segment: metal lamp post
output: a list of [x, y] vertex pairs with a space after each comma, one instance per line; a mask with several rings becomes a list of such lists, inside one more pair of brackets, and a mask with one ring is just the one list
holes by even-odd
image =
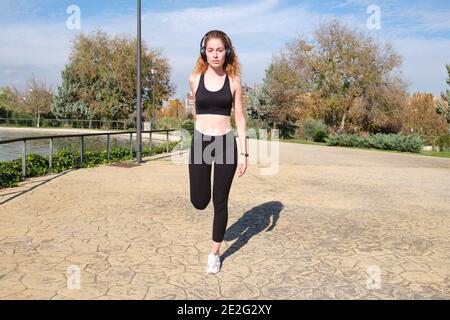
[[137, 60], [137, 104], [136, 108], [137, 112], [137, 118], [136, 122], [137, 134], [136, 138], [137, 148], [136, 162], [141, 164], [142, 160], [142, 141], [141, 136], [142, 138], [141, 123], [141, 0], [137, 0]]

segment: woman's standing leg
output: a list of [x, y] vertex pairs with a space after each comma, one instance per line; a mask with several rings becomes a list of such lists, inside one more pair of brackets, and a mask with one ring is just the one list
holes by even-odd
[[224, 237], [228, 220], [228, 199], [232, 183], [237, 167], [237, 145], [233, 130], [229, 132], [229, 133], [223, 136], [223, 152], [216, 152], [216, 156], [214, 166], [213, 200], [214, 207], [213, 230], [212, 241], [213, 239], [212, 253], [218, 254]]

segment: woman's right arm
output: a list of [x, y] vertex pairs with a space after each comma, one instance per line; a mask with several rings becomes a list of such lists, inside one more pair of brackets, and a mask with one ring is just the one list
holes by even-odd
[[194, 102], [194, 106], [192, 110], [193, 117], [194, 121], [196, 120], [195, 105], [195, 78], [192, 73], [189, 77], [189, 83]]

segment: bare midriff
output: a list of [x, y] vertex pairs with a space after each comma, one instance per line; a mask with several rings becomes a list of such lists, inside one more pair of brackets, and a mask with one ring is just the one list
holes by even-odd
[[200, 132], [206, 135], [223, 135], [227, 133], [232, 130], [231, 123], [231, 116], [224, 115], [206, 114], [196, 114], [195, 119], [195, 128]]

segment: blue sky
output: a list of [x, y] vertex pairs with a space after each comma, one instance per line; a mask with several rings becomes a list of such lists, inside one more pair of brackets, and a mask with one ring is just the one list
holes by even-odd
[[[250, 86], [261, 81], [273, 54], [277, 54], [287, 42], [299, 35], [310, 37], [319, 23], [335, 18], [383, 42], [388, 41], [404, 59], [402, 70], [404, 76], [410, 84], [409, 92], [424, 91], [437, 95], [446, 89], [446, 73], [445, 64], [450, 64], [450, 0], [433, 1], [342, 0], [314, 1], [274, 0], [224, 1], [213, 3], [203, 0], [174, 0], [158, 1], [142, 0], [143, 13], [142, 28], [142, 39], [151, 47], [160, 49], [169, 60], [172, 67], [172, 80], [177, 89], [175, 97], [184, 98], [189, 89], [187, 79], [194, 66], [198, 53], [199, 41], [207, 30], [220, 29], [226, 32], [231, 38], [243, 65], [242, 81]], [[136, 0], [0, 0], [0, 86], [13, 85], [21, 89], [25, 87], [27, 80], [33, 74], [55, 88], [60, 82], [60, 72], [68, 60], [74, 35], [79, 31], [87, 33], [100, 28], [111, 34], [122, 34], [135, 35]], [[70, 5], [79, 6], [81, 13], [81, 30], [69, 30], [65, 24], [70, 15], [66, 11]], [[369, 5], [378, 5], [381, 11], [381, 29], [368, 30], [366, 23], [370, 14], [366, 12]]]

